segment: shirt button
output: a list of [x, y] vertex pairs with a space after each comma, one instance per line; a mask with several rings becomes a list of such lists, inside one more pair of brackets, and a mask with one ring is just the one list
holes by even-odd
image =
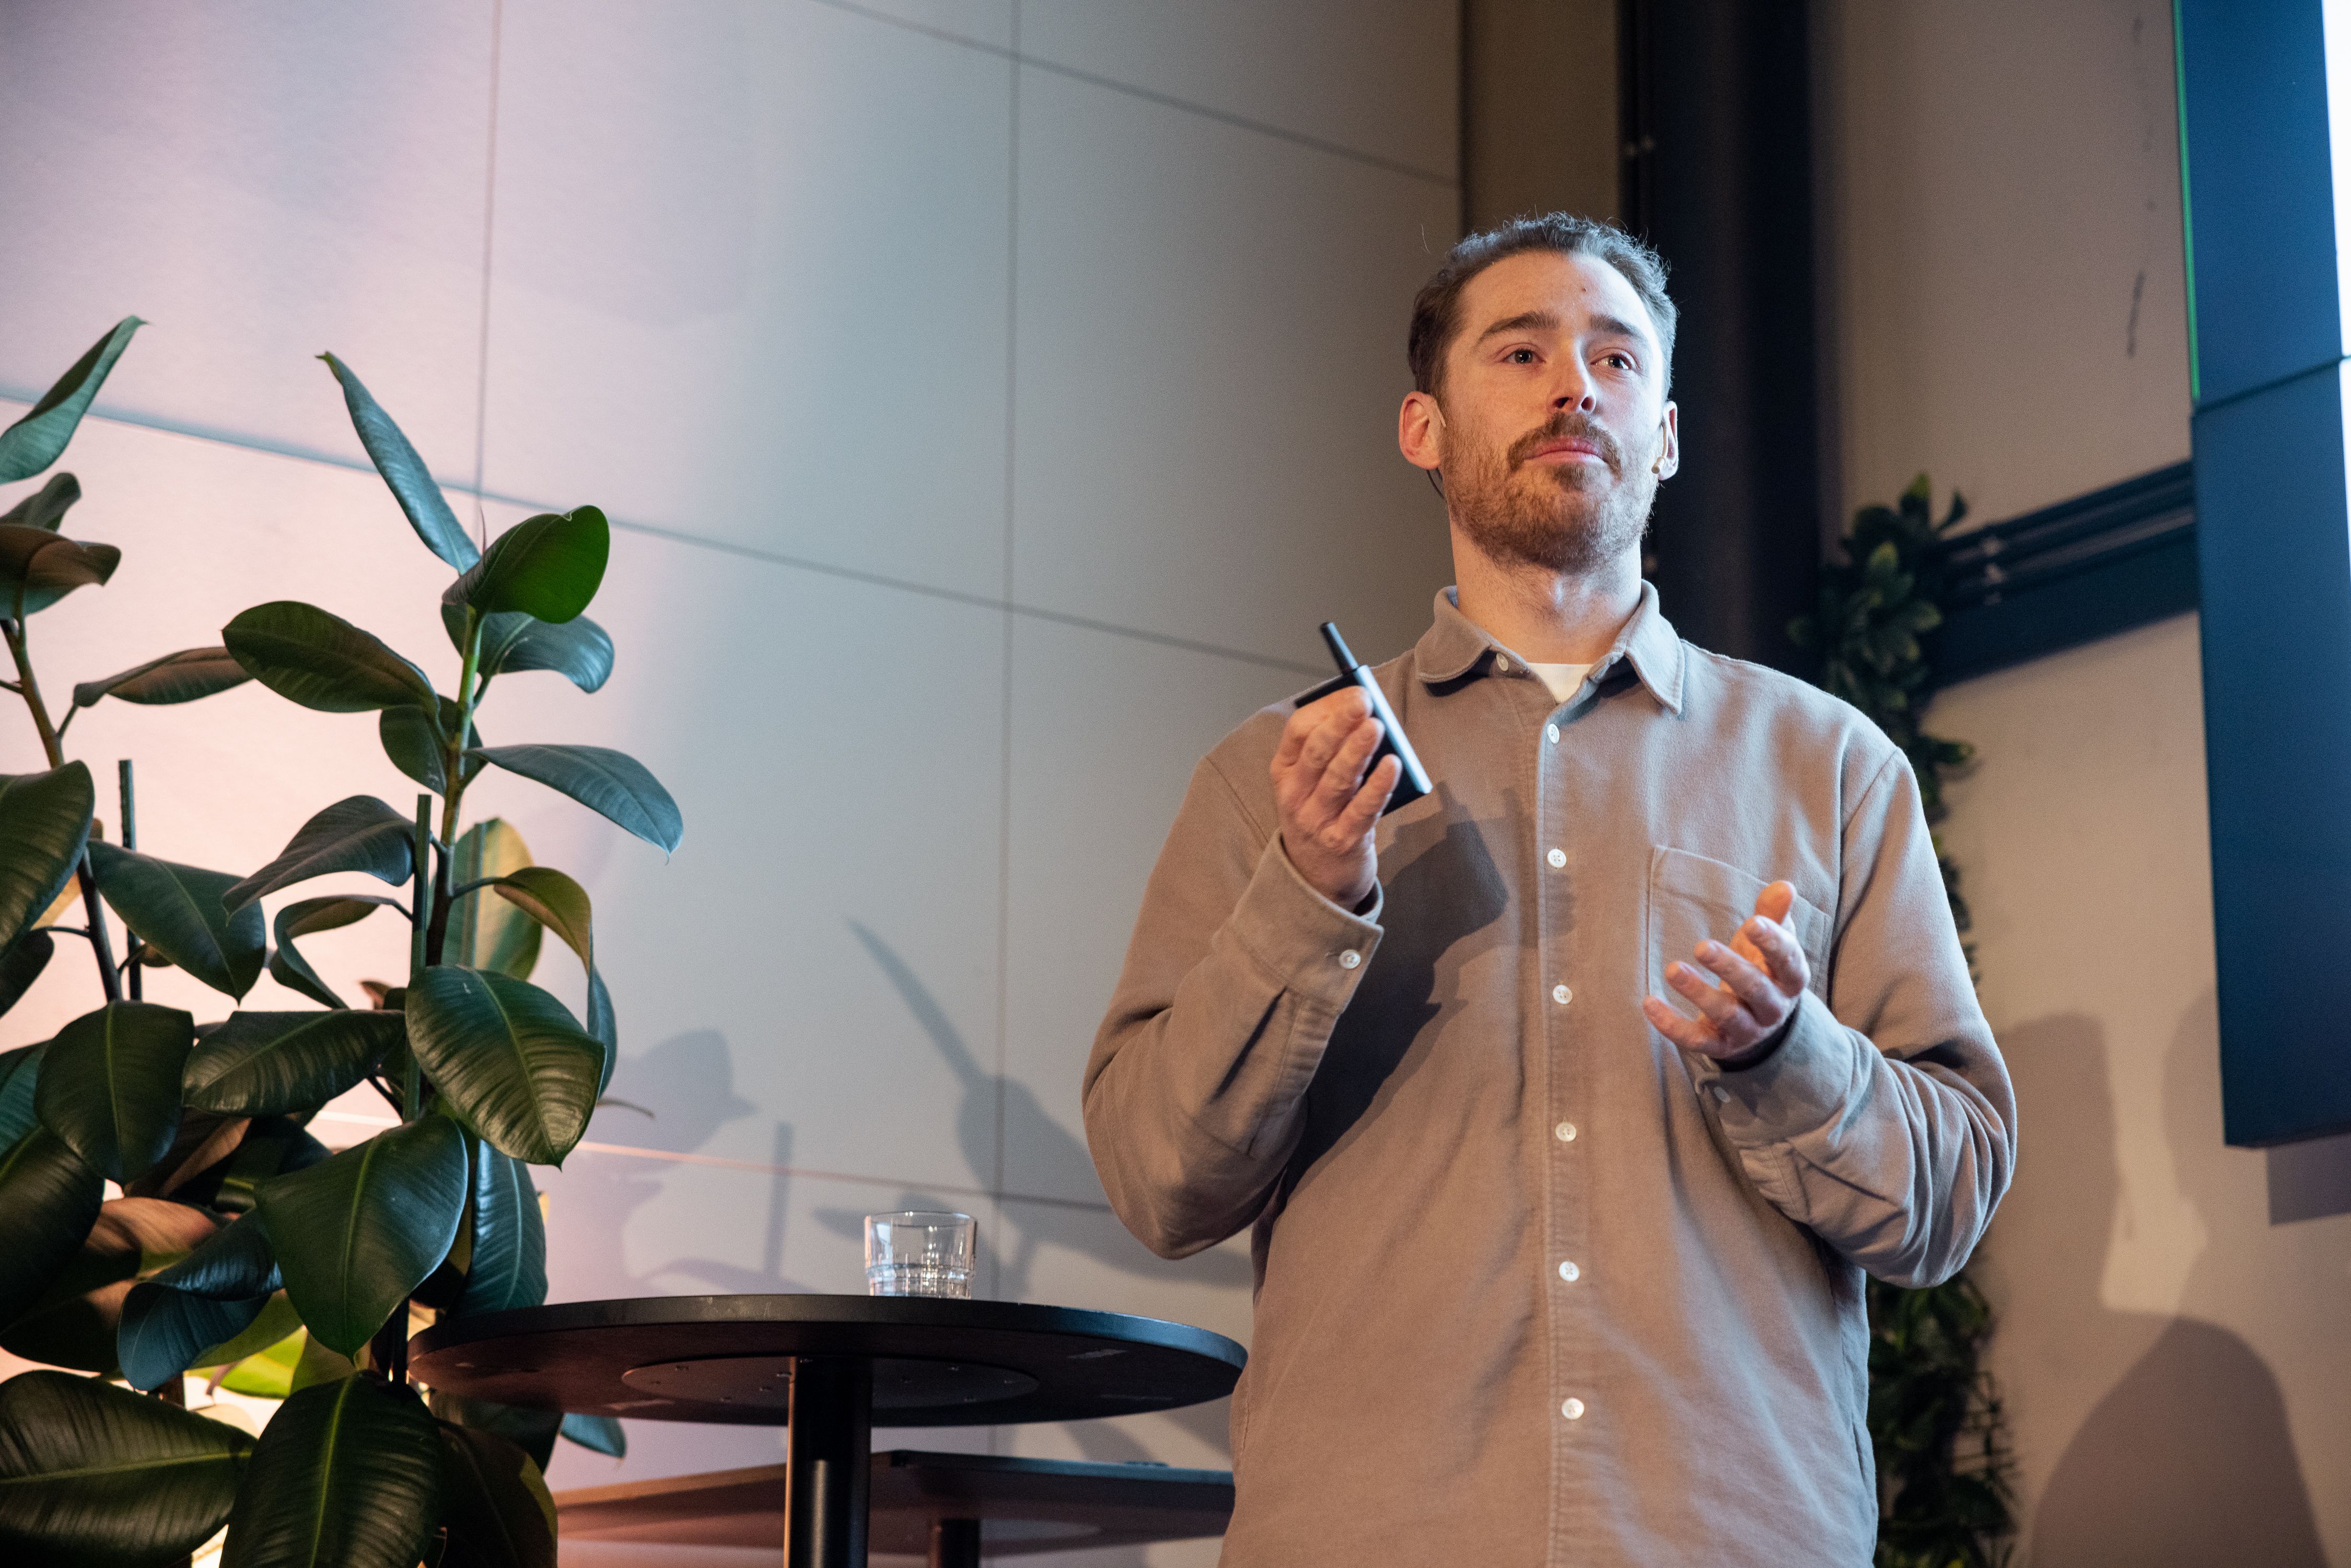
[[1570, 1397], [1563, 1402], [1561, 1407], [1562, 1416], [1569, 1420], [1579, 1420], [1585, 1413], [1585, 1406], [1579, 1398]]
[[1562, 984], [1554, 986], [1552, 992], [1552, 999], [1557, 1003], [1564, 1005], [1571, 1001], [1573, 993], [1568, 986]]
[[1562, 1121], [1556, 1125], [1554, 1131], [1555, 1137], [1561, 1142], [1573, 1142], [1577, 1135], [1577, 1128], [1573, 1123]]
[[1555, 724], [1547, 724], [1545, 727], [1545, 737], [1548, 743], [1557, 745], [1561, 737], [1559, 727]]
[[1729, 1098], [1728, 1091], [1719, 1085], [1713, 1085], [1708, 1087], [1711, 1096], [1718, 1104], [1727, 1103]]
[[1341, 952], [1338, 960], [1342, 967], [1351, 970], [1360, 966], [1363, 961], [1361, 952], [1351, 949]]
[[1558, 1270], [1560, 1276], [1564, 1281], [1574, 1282], [1580, 1278], [1580, 1270], [1577, 1264], [1571, 1260], [1563, 1260], [1559, 1264]]
[[1509, 658], [1498, 654], [1494, 662], [1494, 669], [1499, 674], [1507, 674], [1510, 667]]
[[1562, 868], [1566, 863], [1567, 858], [1563, 850], [1554, 846], [1548, 853], [1547, 858], [1550, 864], [1554, 868]]

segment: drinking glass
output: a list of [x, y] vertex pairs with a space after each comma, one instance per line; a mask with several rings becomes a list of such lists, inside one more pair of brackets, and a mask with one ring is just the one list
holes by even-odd
[[968, 1299], [976, 1241], [976, 1219], [961, 1213], [907, 1211], [867, 1216], [864, 1222], [866, 1274], [871, 1295]]

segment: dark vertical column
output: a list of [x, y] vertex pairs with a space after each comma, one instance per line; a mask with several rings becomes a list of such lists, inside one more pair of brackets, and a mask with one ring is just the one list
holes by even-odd
[[862, 1360], [802, 1357], [794, 1364], [789, 1411], [786, 1512], [788, 1568], [866, 1568], [871, 1456], [872, 1376], [870, 1364]]
[[1673, 393], [1681, 409], [1682, 471], [1659, 489], [1650, 553], [1664, 610], [1687, 638], [1719, 652], [1786, 669], [1801, 664], [1784, 628], [1813, 599], [1820, 537], [1809, 47], [1804, 7], [1789, 0], [1623, 0], [1619, 21], [1623, 220], [1665, 256], [1680, 316]]
[[981, 1561], [981, 1523], [977, 1519], [941, 1519], [933, 1521], [927, 1568], [977, 1568]]

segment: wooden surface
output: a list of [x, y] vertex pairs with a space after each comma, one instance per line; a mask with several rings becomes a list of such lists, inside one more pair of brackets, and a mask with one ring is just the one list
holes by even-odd
[[[1218, 1535], [1229, 1519], [1233, 1494], [1229, 1472], [900, 1450], [872, 1455], [869, 1547], [873, 1553], [924, 1554], [934, 1519], [981, 1519], [984, 1555], [1006, 1555]], [[786, 1465], [773, 1465], [567, 1491], [556, 1495], [561, 1539], [648, 1544], [776, 1548], [783, 1539]]]
[[873, 1421], [892, 1427], [975, 1425], [1081, 1419], [1176, 1408], [1228, 1396], [1247, 1358], [1239, 1344], [1207, 1331], [1162, 1320], [1027, 1303], [901, 1297], [778, 1294], [665, 1298], [558, 1304], [471, 1318], [422, 1333], [411, 1343], [411, 1375], [437, 1389], [517, 1406], [637, 1418], [782, 1426], [789, 1419], [790, 1369], [798, 1357], [862, 1359], [874, 1367]]

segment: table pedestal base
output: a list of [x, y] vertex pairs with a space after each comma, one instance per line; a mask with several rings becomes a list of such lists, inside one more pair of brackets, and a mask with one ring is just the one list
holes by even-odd
[[795, 1362], [791, 1375], [786, 1501], [786, 1563], [789, 1568], [868, 1568], [867, 1530], [871, 1459], [872, 1380], [868, 1364], [860, 1358], [803, 1357]]
[[937, 1519], [932, 1524], [928, 1561], [929, 1568], [979, 1568], [981, 1529], [977, 1518], [966, 1519]]

